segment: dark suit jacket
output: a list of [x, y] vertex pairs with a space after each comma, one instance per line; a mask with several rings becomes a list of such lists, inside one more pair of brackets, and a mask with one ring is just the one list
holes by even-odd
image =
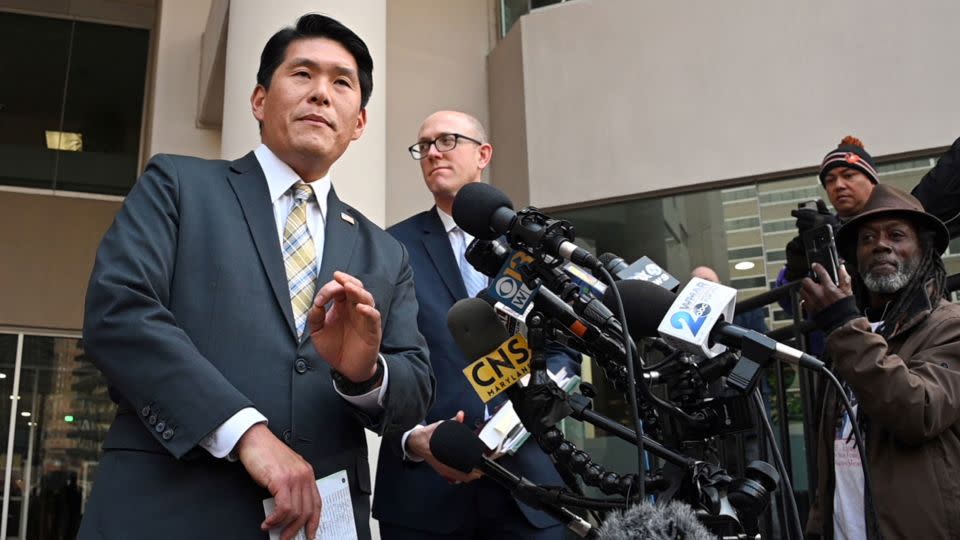
[[[431, 351], [431, 362], [439, 384], [436, 399], [424, 422], [428, 423], [451, 418], [461, 409], [465, 411], [465, 422], [476, 428], [484, 417], [484, 405], [464, 377], [462, 370], [472, 359], [467, 359], [452, 337], [446, 325], [447, 312], [454, 303], [467, 295], [447, 234], [435, 208], [414, 216], [387, 229], [408, 249], [416, 283], [416, 295], [419, 306], [418, 323]], [[451, 485], [425, 463], [410, 463], [403, 460], [399, 435], [384, 438], [381, 446], [374, 499], [374, 516], [383, 523], [444, 534], [455, 530], [482, 501], [478, 501], [475, 484]], [[533, 439], [526, 442], [516, 456], [505, 456], [499, 460], [506, 467], [538, 484], [562, 485], [562, 481], [548, 458]], [[579, 368], [572, 353], [552, 353], [548, 359], [551, 369], [558, 370], [562, 365], [579, 374]], [[543, 513], [518, 503], [530, 523], [540, 528], [555, 525], [557, 521]]]
[[[269, 428], [314, 466], [317, 478], [346, 468], [360, 538], [369, 538], [369, 473], [364, 427], [380, 433], [402, 432], [421, 420], [431, 404], [434, 384], [424, 340], [416, 328], [417, 307], [407, 252], [398, 242], [339, 199], [330, 189], [323, 258], [318, 283], [327, 283], [336, 269], [358, 276], [375, 298], [384, 325], [381, 349], [390, 373], [383, 413], [369, 418], [335, 393], [329, 368], [308, 339], [297, 339], [273, 210], [264, 174], [252, 152], [233, 162], [160, 155], [153, 158], [101, 242], [87, 295], [83, 340], [86, 351], [106, 377], [120, 410], [107, 435], [94, 491], [87, 506], [80, 538], [267, 538], [258, 528], [264, 517], [262, 499], [270, 495], [253, 482], [239, 463], [214, 458], [197, 443], [240, 409], [253, 405], [269, 419]], [[341, 218], [341, 212], [353, 217], [354, 224]]]

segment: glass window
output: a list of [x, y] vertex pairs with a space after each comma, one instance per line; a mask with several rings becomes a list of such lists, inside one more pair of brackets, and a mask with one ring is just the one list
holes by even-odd
[[803, 188], [769, 192], [760, 195], [759, 200], [760, 204], [780, 203], [789, 202], [800, 202], [820, 198], [822, 192], [818, 186], [811, 186]]
[[501, 0], [500, 6], [501, 10], [501, 37], [505, 36], [522, 15], [529, 13], [532, 10], [564, 2], [569, 0]]
[[729, 258], [732, 260], [750, 258], [761, 257], [763, 254], [763, 250], [762, 246], [751, 246], [753, 247], [739, 248], [729, 250]]
[[124, 195], [135, 182], [139, 167], [140, 137], [149, 43], [149, 30], [7, 13], [0, 13], [0, 51], [30, 51], [30, 54], [0, 54], [0, 73], [3, 79], [17, 82], [4, 88], [0, 98], [0, 183], [26, 187]]
[[740, 289], [744, 289], [762, 287], [766, 287], [766, 280], [764, 276], [732, 279], [730, 282], [730, 286]]
[[[27, 538], [74, 538], [86, 502], [93, 484], [103, 442], [117, 407], [109, 398], [104, 377], [86, 360], [80, 339], [24, 335], [18, 390], [14, 392], [13, 384], [18, 334], [0, 334], [0, 392], [15, 399], [0, 399], [0, 430], [3, 434], [3, 449], [11, 451], [12, 458], [8, 532], [8, 537]], [[12, 403], [18, 408], [14, 420], [12, 447], [8, 447]]]
[[744, 229], [755, 228], [760, 226], [760, 217], [748, 217], [746, 218], [737, 218], [725, 220], [725, 230], [730, 231]]
[[[26, 187], [51, 188], [55, 177], [56, 151], [48, 149], [46, 142], [46, 131], [59, 131], [64, 91], [66, 84], [72, 22], [68, 21], [0, 12], [0, 50], [5, 51], [0, 57], [0, 78], [3, 82], [0, 97], [0, 183]], [[30, 54], [12, 54], [11, 51], [30, 51]]]
[[757, 191], [755, 186], [749, 186], [745, 187], [726, 189], [722, 191], [722, 201], [725, 203], [743, 200], [755, 199], [757, 196]]
[[771, 233], [795, 230], [795, 219], [783, 219], [785, 220], [769, 221], [763, 223], [763, 233]]
[[785, 249], [773, 249], [766, 252], [766, 260], [769, 262], [773, 262], [786, 261]]

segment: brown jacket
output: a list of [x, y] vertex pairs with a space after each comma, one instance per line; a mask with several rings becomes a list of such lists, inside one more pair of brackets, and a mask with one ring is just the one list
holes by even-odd
[[[904, 538], [919, 539], [960, 539], [960, 306], [941, 300], [935, 309], [923, 309], [893, 334], [888, 342], [872, 331], [866, 318], [856, 318], [839, 327], [828, 336], [826, 350], [833, 363], [833, 372], [852, 388], [858, 399], [861, 422], [866, 424], [866, 448], [881, 532], [885, 540]], [[835, 389], [827, 387], [819, 423], [818, 464], [818, 487], [807, 525], [808, 533], [833, 539], [834, 453], [833, 447], [835, 422], [840, 406]]]

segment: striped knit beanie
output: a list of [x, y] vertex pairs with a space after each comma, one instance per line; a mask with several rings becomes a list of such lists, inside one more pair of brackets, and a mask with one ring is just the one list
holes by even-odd
[[837, 167], [843, 167], [855, 169], [861, 172], [875, 185], [879, 182], [876, 166], [872, 157], [864, 148], [863, 142], [854, 137], [849, 135], [844, 137], [838, 146], [824, 157], [819, 174], [820, 181], [824, 186], [824, 179], [828, 172]]

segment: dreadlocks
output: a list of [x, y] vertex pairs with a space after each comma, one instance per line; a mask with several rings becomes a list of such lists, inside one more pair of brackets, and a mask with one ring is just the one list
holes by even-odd
[[[919, 225], [918, 234], [922, 253], [920, 262], [908, 283], [897, 295], [896, 299], [887, 307], [880, 333], [886, 339], [914, 313], [909, 310], [919, 295], [925, 295], [931, 306], [935, 308], [939, 300], [946, 297], [946, 270], [940, 255], [935, 247], [935, 233]], [[854, 273], [854, 292], [858, 305], [863, 306], [868, 305], [868, 291], [859, 273]]]

